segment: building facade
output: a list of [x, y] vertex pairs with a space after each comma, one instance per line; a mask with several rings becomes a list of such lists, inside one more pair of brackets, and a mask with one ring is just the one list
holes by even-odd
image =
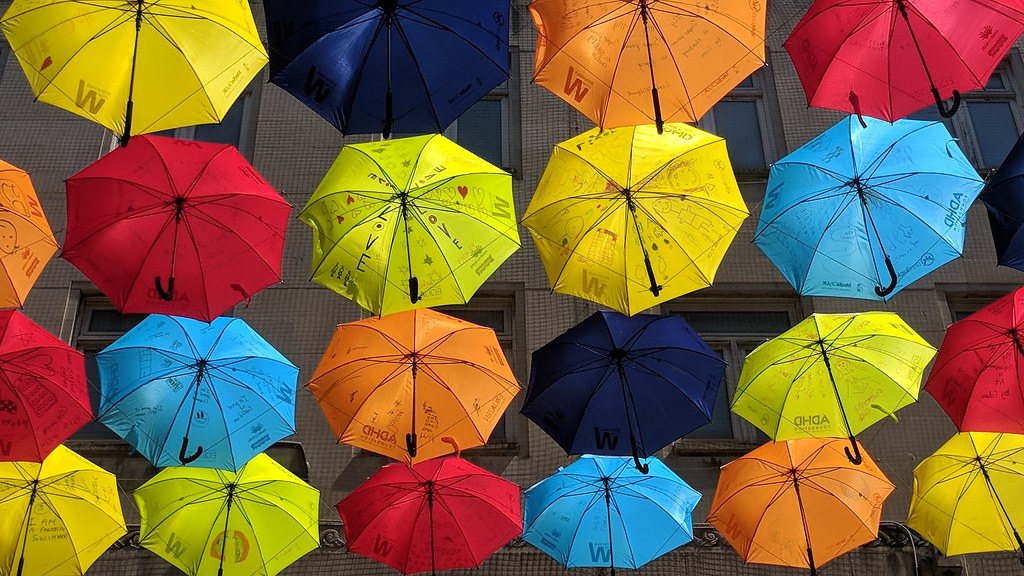
[[[727, 410], [746, 353], [811, 314], [879, 310], [896, 312], [937, 348], [948, 325], [1020, 285], [1020, 272], [998, 267], [983, 206], [971, 208], [963, 257], [930, 274], [885, 303], [798, 296], [752, 241], [770, 164], [843, 118], [841, 113], [808, 108], [796, 71], [781, 44], [809, 4], [806, 0], [774, 0], [769, 4], [766, 65], [739, 86], [699, 122], [701, 127], [726, 137], [736, 173], [751, 214], [728, 252], [713, 286], [664, 304], [651, 312], [682, 315], [729, 363], [712, 424], [660, 452], [664, 462], [704, 495], [695, 513], [695, 522], [706, 520], [720, 465], [766, 441], [762, 434]], [[345, 298], [309, 281], [312, 257], [310, 228], [295, 218], [288, 227], [282, 282], [255, 295], [251, 305], [233, 310], [301, 369], [297, 403], [297, 434], [274, 448], [275, 456], [321, 491], [322, 546], [286, 571], [290, 574], [393, 574], [390, 568], [347, 552], [334, 504], [389, 460], [339, 443], [305, 387], [337, 324], [367, 316]], [[820, 574], [1019, 574], [1020, 566], [1012, 553], [946, 558], [904, 528], [913, 487], [913, 468], [956, 432], [953, 425], [931, 397], [922, 392], [920, 402], [899, 412], [899, 421], [881, 421], [861, 435], [861, 442], [897, 487], [884, 506], [882, 538], [821, 568]], [[447, 131], [454, 140], [512, 173], [517, 212], [523, 214], [555, 144], [591, 128], [590, 122], [552, 94], [531, 83], [535, 30], [525, 0], [512, 0], [511, 77]], [[288, 201], [300, 210], [344, 144], [366, 139], [344, 136], [269, 80], [265, 69], [254, 80], [221, 125], [179, 129], [175, 136], [233, 143]], [[65, 223], [64, 180], [112, 149], [114, 138], [107, 130], [62, 110], [35, 102], [10, 47], [0, 42], [0, 158], [29, 171], [59, 242]], [[522, 246], [466, 305], [443, 310], [494, 329], [523, 387], [530, 370], [530, 353], [599, 309], [589, 302], [552, 292], [529, 234], [521, 228]], [[88, 355], [91, 381], [95, 382], [94, 354], [137, 322], [137, 317], [120, 314], [87, 279], [65, 261], [51, 261], [24, 306], [26, 315]], [[947, 124], [982, 177], [998, 165], [1024, 128], [1024, 60], [1019, 46], [1012, 50], [984, 91], [968, 94], [961, 112]], [[486, 446], [464, 452], [464, 457], [526, 488], [572, 461], [543, 432], [520, 415], [521, 393]], [[718, 534], [703, 524], [695, 541], [639, 570], [647, 575], [796, 574], [796, 570], [744, 564]], [[139, 523], [130, 492], [156, 471], [98, 423], [80, 431], [68, 445], [118, 475], [128, 524]], [[175, 574], [177, 570], [137, 544], [131, 534], [108, 551], [92, 569], [93, 574]], [[499, 576], [561, 573], [564, 568], [537, 550], [517, 540], [471, 573]], [[258, 24], [263, 27], [262, 1], [251, 2]], [[596, 575], [601, 569], [574, 569]]]

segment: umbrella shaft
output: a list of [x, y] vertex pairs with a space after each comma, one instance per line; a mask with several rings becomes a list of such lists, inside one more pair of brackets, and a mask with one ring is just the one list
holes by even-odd
[[23, 536], [21, 551], [16, 576], [22, 576], [25, 557], [25, 550], [28, 538], [28, 530], [31, 520], [31, 515], [38, 488], [38, 480], [34, 481], [27, 510], [26, 517], [25, 529]]
[[812, 575], [816, 575], [816, 567], [814, 561], [809, 529], [800, 492], [799, 483], [796, 470], [793, 470], [793, 481], [795, 493], [797, 500], [803, 526], [807, 548], [808, 560], [809, 565]]

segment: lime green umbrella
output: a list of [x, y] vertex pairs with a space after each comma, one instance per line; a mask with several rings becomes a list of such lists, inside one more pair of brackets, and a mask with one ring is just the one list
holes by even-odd
[[854, 452], [846, 451], [852, 463], [860, 463], [860, 454], [854, 436], [884, 417], [917, 400], [923, 371], [937, 351], [895, 314], [887, 312], [868, 312], [856, 314], [813, 314], [789, 330], [759, 346], [746, 357], [732, 405], [733, 412], [747, 419], [777, 441], [813, 437], [848, 437]]
[[163, 558], [189, 575], [273, 576], [319, 545], [319, 492], [295, 476], [265, 454], [258, 454], [236, 472], [213, 469], [186, 467], [166, 468], [133, 493], [141, 514], [140, 544]]
[[332, 289], [379, 316], [419, 308], [465, 303], [520, 245], [510, 175], [438, 134], [420, 136], [346, 145], [298, 217], [314, 229], [312, 280]]

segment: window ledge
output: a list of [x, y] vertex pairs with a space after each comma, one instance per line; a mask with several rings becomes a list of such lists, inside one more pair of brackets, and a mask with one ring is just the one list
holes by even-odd
[[520, 455], [520, 447], [518, 442], [502, 441], [494, 441], [485, 445], [471, 448], [462, 451], [462, 454], [470, 456], [491, 456], [512, 457]]
[[672, 446], [672, 454], [676, 456], [706, 456], [743, 455], [761, 445], [760, 443], [723, 439], [684, 439], [675, 442]]

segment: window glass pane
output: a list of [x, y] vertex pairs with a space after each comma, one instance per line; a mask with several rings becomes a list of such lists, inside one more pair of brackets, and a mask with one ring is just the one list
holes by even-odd
[[753, 75], [750, 75], [740, 82], [736, 87], [745, 88], [756, 88], [754, 80]]
[[722, 101], [714, 106], [714, 113], [716, 133], [726, 139], [727, 148], [732, 165], [736, 169], [766, 169], [765, 155], [762, 140], [761, 129], [755, 101]]
[[1001, 73], [995, 71], [990, 77], [986, 83], [984, 87], [985, 90], [1003, 90], [1007, 89], [1005, 81]]
[[971, 120], [981, 153], [982, 167], [987, 168], [993, 168], [1000, 165], [1018, 138], [1018, 134], [1012, 111], [1010, 102], [972, 102], [968, 106]]
[[500, 335], [504, 335], [506, 331], [505, 324], [505, 312], [502, 310], [494, 310], [455, 308], [445, 308], [443, 307], [438, 310], [443, 313], [478, 325], [490, 328]]
[[214, 143], [228, 144], [238, 147], [240, 140], [244, 107], [247, 96], [242, 94], [235, 102], [224, 117], [220, 124], [196, 125], [194, 139], [196, 140]]
[[505, 163], [503, 157], [505, 135], [502, 124], [502, 101], [495, 99], [485, 99], [478, 102], [457, 119], [457, 141], [459, 145], [479, 156], [498, 167], [503, 167]]
[[87, 329], [88, 332], [111, 333], [123, 334], [141, 322], [148, 315], [144, 314], [122, 314], [116, 310], [110, 309], [93, 309], [89, 315], [89, 323]]

